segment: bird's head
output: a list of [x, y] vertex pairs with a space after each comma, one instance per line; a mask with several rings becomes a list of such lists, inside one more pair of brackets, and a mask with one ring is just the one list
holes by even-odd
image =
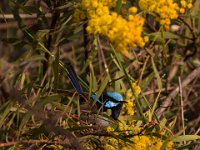
[[[99, 107], [97, 108], [101, 108], [103, 105], [103, 110], [106, 111], [107, 109], [111, 109], [112, 111], [112, 115], [111, 115], [116, 121], [117, 119], [120, 114], [120, 113], [123, 103], [127, 103], [124, 101], [123, 102], [123, 98], [121, 94], [117, 92], [108, 92], [104, 94], [102, 94], [102, 96], [97, 100], [96, 105]], [[91, 97], [92, 100], [96, 100], [97, 95], [95, 94], [94, 93]]]

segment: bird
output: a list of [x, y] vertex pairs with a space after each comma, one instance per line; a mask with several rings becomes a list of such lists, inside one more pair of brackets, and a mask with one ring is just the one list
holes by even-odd
[[[104, 93], [96, 100], [97, 96], [96, 93], [92, 94], [90, 98], [91, 100], [97, 102], [95, 103], [98, 109], [102, 109], [103, 112], [105, 112], [109, 109], [111, 109], [111, 116], [114, 120], [118, 120], [118, 118], [120, 114], [123, 104], [126, 103], [123, 99], [122, 95], [119, 93], [114, 91], [111, 91]], [[68, 62], [66, 63], [66, 67], [68, 74], [68, 75], [74, 88], [80, 96], [80, 105], [83, 105], [84, 103], [85, 98], [86, 100], [86, 95], [80, 83], [76, 73], [72, 66], [70, 62]]]

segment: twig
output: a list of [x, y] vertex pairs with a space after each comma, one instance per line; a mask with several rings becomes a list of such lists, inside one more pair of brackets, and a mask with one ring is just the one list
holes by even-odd
[[1, 23], [0, 26], [0, 30], [5, 30], [13, 28], [18, 28], [18, 26], [17, 22], [10, 22], [8, 23]]
[[[185, 56], [184, 61], [186, 61], [189, 57], [194, 56], [197, 51], [197, 45], [196, 47], [197, 37], [194, 30], [190, 24], [182, 18], [180, 17], [177, 18], [182, 21], [188, 28], [190, 31], [192, 35], [192, 43], [185, 47], [187, 48], [187, 47], [191, 49], [192, 47], [193, 51], [192, 53]], [[187, 51], [186, 49], [186, 51], [185, 54]]]
[[66, 146], [71, 147], [70, 143], [69, 142], [61, 141], [56, 141], [42, 140], [29, 140], [27, 141], [15, 141], [3, 143], [0, 143], [0, 148], [4, 147], [8, 147], [16, 145], [24, 144], [28, 144], [30, 145], [35, 144], [33, 145], [44, 144], [51, 144], [58, 145], [62, 145], [66, 147]]
[[59, 117], [55, 116], [55, 113], [51, 113], [49, 112], [48, 116], [51, 118], [47, 118], [46, 115], [47, 114], [43, 111], [38, 111], [32, 110], [34, 109], [29, 106], [26, 106], [26, 109], [30, 111], [32, 111], [35, 116], [35, 118], [41, 121], [42, 121], [45, 126], [45, 127], [48, 132], [52, 132], [52, 131], [58, 135], [61, 135], [67, 138], [69, 142], [68, 145], [69, 145], [73, 148], [77, 149], [78, 150], [84, 150], [83, 146], [78, 140], [74, 134], [70, 131], [59, 126], [56, 126], [55, 120], [54, 117], [57, 119]]
[[[104, 132], [100, 131], [102, 132], [97, 131], [99, 132], [87, 132], [82, 135], [83, 134], [77, 136], [83, 137], [82, 136], [94, 135], [95, 136], [109, 137], [113, 137], [117, 136], [113, 133]], [[136, 136], [142, 135], [142, 132], [145, 130], [142, 130], [142, 131], [136, 134], [132, 134], [122, 135], [118, 135], [119, 137], [126, 138], [130, 138]]]
[[84, 150], [84, 149], [81, 143], [80, 144], [77, 138], [76, 138], [74, 134], [73, 134], [69, 131], [59, 126], [55, 126], [55, 122], [52, 121], [52, 117], [51, 119], [47, 119], [39, 113], [37, 112], [35, 112], [35, 117], [40, 120], [42, 120], [44, 124], [49, 131], [50, 133], [50, 131], [54, 131], [56, 134], [64, 136], [68, 138], [69, 142], [69, 144], [75, 148], [75, 149], [80, 150]]
[[103, 62], [104, 66], [106, 72], [109, 77], [110, 80], [111, 78], [109, 73], [109, 69], [105, 59], [105, 55], [104, 55], [101, 43], [99, 36], [97, 38], [98, 45], [100, 52]]
[[[83, 24], [83, 38], [84, 50], [85, 60], [86, 62], [89, 56], [89, 45], [88, 45], [90, 41], [89, 38], [89, 36], [86, 29], [88, 25], [87, 20], [88, 19], [83, 20], [86, 22]], [[87, 70], [89, 73], [90, 69], [88, 66], [86, 70]]]
[[138, 84], [140, 84], [141, 83], [144, 72], [148, 61], [150, 57], [150, 55], [148, 55], [146, 59], [142, 68], [142, 70], [140, 75]]
[[[172, 101], [172, 99], [174, 99], [178, 93], [179, 91], [179, 86], [177, 86], [169, 95], [165, 100], [165, 102], [164, 100], [161, 106], [163, 107], [158, 108], [156, 112], [156, 113], [158, 117], [158, 118], [162, 118], [161, 117], [163, 113], [166, 109], [167, 108], [171, 105]], [[186, 87], [189, 83], [197, 77], [199, 76], [200, 72], [200, 67], [196, 68], [198, 69], [193, 70], [191, 74], [190, 74], [183, 80], [182, 84], [182, 88]]]
[[[157, 93], [161, 91], [161, 92], [166, 91], [166, 88], [161, 88], [163, 89], [157, 89], [149, 90], [145, 92], [144, 91], [144, 95], [149, 95]], [[167, 90], [170, 91], [174, 89], [174, 87], [168, 87]]]
[[190, 24], [183, 19], [184, 18], [178, 17], [179, 21], [180, 20], [187, 26], [191, 33], [193, 37], [194, 42], [196, 40], [196, 36], [194, 30], [190, 25]]
[[[179, 85], [180, 97], [181, 98], [180, 101], [181, 108], [180, 106], [181, 114], [181, 119], [182, 123], [183, 135], [185, 135], [185, 131], [184, 128], [185, 130], [184, 117], [184, 112], [183, 105], [184, 107], [183, 102], [183, 92], [182, 88], [183, 90], [181, 81], [180, 77], [178, 78], [179, 82]], [[186, 141], [183, 141], [184, 144], [186, 144]]]
[[[53, 14], [50, 27], [50, 31], [48, 37], [47, 44], [46, 46], [49, 51], [52, 51], [53, 39], [52, 31], [53, 33], [55, 30], [55, 28], [57, 24], [58, 19], [60, 15], [60, 13], [56, 11], [53, 13]], [[47, 60], [43, 61], [42, 60], [43, 68], [43, 76], [45, 75], [47, 71], [49, 66], [49, 62], [50, 56], [46, 51], [45, 54], [45, 59]], [[55, 8], [59, 6], [59, 2], [57, 0], [53, 2], [53, 7]], [[45, 85], [47, 81], [45, 79]]]
[[[35, 13], [33, 14], [29, 15], [31, 14], [20, 14], [18, 15], [22, 18], [20, 19], [35, 19], [39, 16]], [[14, 19], [14, 18], [13, 14], [0, 14], [0, 19]], [[51, 18], [52, 16], [52, 14], [50, 13], [48, 13], [43, 15], [47, 18]]]

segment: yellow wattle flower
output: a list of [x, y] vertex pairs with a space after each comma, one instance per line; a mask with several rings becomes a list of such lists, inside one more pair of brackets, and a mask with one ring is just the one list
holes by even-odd
[[192, 6], [192, 3], [190, 3], [187, 5], [187, 9], [188, 7], [189, 9], [192, 8], [193, 4]]
[[153, 0], [155, 1], [149, 0], [140, 0], [139, 3], [140, 8], [148, 12], [152, 12], [156, 14], [157, 14], [157, 20], [161, 23], [159, 24], [166, 26], [164, 27], [169, 27], [170, 23], [171, 23], [171, 19], [176, 19], [178, 16], [179, 11], [179, 7], [177, 3], [173, 0]]
[[110, 11], [110, 8], [115, 6], [117, 1], [113, 0], [82, 0], [81, 3], [81, 9], [86, 12], [86, 15], [88, 19], [88, 25], [86, 29], [89, 34], [93, 34], [94, 35], [98, 34], [103, 36], [107, 38], [112, 44], [115, 49], [119, 52], [128, 57], [129, 55], [128, 48], [132, 49], [138, 46], [142, 47], [145, 45], [145, 41], [142, 36], [143, 27], [144, 23], [144, 19], [141, 17], [134, 14], [138, 11], [136, 7], [131, 7], [129, 10], [130, 14], [127, 19], [116, 13]]
[[139, 95], [141, 91], [141, 89], [135, 82], [131, 84], [133, 85], [132, 86], [135, 91], [136, 94]]
[[137, 8], [135, 7], [131, 7], [128, 9], [129, 13], [131, 13], [135, 14], [137, 12]]

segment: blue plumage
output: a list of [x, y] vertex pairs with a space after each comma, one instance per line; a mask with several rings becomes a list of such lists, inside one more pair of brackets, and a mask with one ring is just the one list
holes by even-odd
[[[97, 101], [96, 104], [98, 108], [103, 108], [103, 111], [107, 111], [105, 110], [110, 109], [112, 110], [111, 118], [112, 116], [116, 121], [119, 116], [122, 106], [123, 102], [124, 103], [122, 95], [116, 92], [109, 92], [102, 94]], [[67, 68], [69, 77], [72, 83], [72, 84], [76, 90], [79, 94], [83, 95], [83, 91], [76, 74], [73, 68], [69, 62], [66, 66]], [[91, 97], [92, 100], [95, 101], [97, 95], [95, 94], [94, 93]]]
[[117, 101], [121, 102], [122, 100], [123, 102], [123, 99], [122, 95], [116, 92], [107, 92], [106, 95], [116, 100]]
[[[100, 97], [97, 101], [98, 104], [99, 102], [99, 105], [103, 105], [104, 103], [104, 109], [110, 109], [117, 106], [118, 105], [123, 101], [123, 99], [122, 95], [116, 92], [108, 92], [104, 94], [102, 94], [104, 95]], [[95, 100], [96, 98], [96, 94], [93, 94], [91, 97], [92, 100]]]
[[123, 99], [122, 95], [116, 92], [107, 92], [106, 94], [108, 98], [109, 96], [109, 100], [105, 103], [105, 107], [106, 107], [110, 108], [115, 107], [120, 104], [123, 100]]

